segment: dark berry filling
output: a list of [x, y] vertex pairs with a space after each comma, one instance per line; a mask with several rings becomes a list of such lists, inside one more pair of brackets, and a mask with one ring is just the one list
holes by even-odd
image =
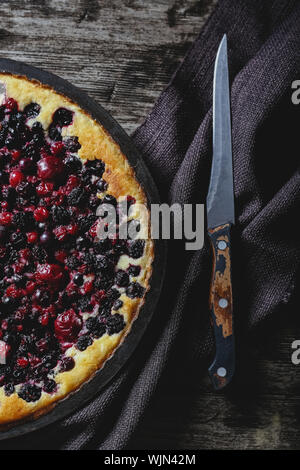
[[[123, 240], [118, 238], [118, 228], [114, 239], [97, 240], [96, 233], [97, 218], [96, 213], [99, 204], [111, 204], [117, 208], [119, 225], [125, 208], [108, 191], [110, 185], [102, 178], [106, 167], [100, 159], [82, 162], [77, 153], [81, 146], [76, 136], [62, 137], [62, 128], [70, 125], [73, 121], [73, 112], [65, 108], [59, 108], [54, 112], [50, 126], [46, 130], [37, 119], [41, 110], [39, 103], [29, 103], [22, 112], [15, 100], [9, 98], [0, 108], [0, 333], [6, 364], [0, 364], [0, 383], [7, 397], [15, 392], [26, 402], [38, 401], [42, 393], [55, 393], [57, 385], [54, 379], [56, 373], [71, 370], [75, 365], [75, 360], [65, 353], [72, 345], [79, 351], [84, 351], [97, 339], [106, 334], [112, 335], [124, 330], [125, 324], [121, 310], [124, 302], [118, 298], [122, 293], [131, 298], [143, 297], [145, 288], [130, 278], [140, 275], [140, 266], [130, 265], [127, 271], [116, 269], [120, 256], [126, 254], [135, 259], [141, 258], [144, 251], [144, 240]], [[128, 206], [135, 203], [135, 199], [129, 195], [126, 202]]]

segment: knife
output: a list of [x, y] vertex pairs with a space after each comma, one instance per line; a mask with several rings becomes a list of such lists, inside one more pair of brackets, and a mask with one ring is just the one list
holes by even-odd
[[210, 290], [209, 304], [214, 331], [216, 347], [215, 358], [208, 371], [214, 387], [217, 391], [226, 386], [231, 380], [234, 374], [235, 366], [235, 349], [233, 329], [233, 304], [231, 270], [231, 230], [235, 221], [234, 210], [234, 196], [233, 175], [230, 108], [228, 64], [227, 53], [227, 38], [225, 34], [219, 46], [215, 63], [213, 91], [213, 157], [209, 188], [206, 201], [208, 235], [211, 241], [213, 256], [213, 272]]

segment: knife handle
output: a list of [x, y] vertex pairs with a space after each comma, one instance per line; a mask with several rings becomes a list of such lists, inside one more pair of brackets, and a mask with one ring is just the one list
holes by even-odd
[[235, 366], [235, 348], [233, 330], [233, 301], [232, 290], [231, 267], [231, 224], [227, 224], [211, 229], [208, 232], [211, 242], [213, 251], [213, 272], [211, 284], [209, 301], [210, 305], [211, 317], [214, 329], [216, 348], [215, 358], [209, 369], [209, 374], [212, 382], [215, 389], [218, 390], [226, 386], [231, 380], [234, 374]]

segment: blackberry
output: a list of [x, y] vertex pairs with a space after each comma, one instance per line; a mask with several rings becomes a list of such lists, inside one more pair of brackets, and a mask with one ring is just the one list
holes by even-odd
[[86, 200], [88, 195], [83, 188], [79, 187], [77, 187], [73, 189], [67, 197], [68, 204], [72, 206], [79, 206], [83, 204]]
[[0, 108], [0, 121], [2, 121], [4, 119], [5, 115], [5, 105], [1, 105]]
[[94, 267], [96, 272], [104, 273], [108, 273], [112, 271], [114, 266], [113, 265], [113, 264], [108, 258], [104, 256], [99, 256], [101, 257], [97, 257], [94, 263]]
[[53, 221], [58, 225], [62, 225], [67, 224], [70, 222], [70, 212], [66, 209], [63, 207], [54, 205], [51, 209], [51, 213]]
[[89, 202], [89, 206], [91, 210], [96, 211], [100, 203], [100, 199], [94, 194], [93, 193], [90, 197]]
[[126, 292], [127, 296], [133, 299], [134, 298], [139, 298], [143, 297], [145, 290], [145, 288], [141, 286], [138, 282], [133, 282], [131, 283], [130, 283], [126, 290]]
[[119, 310], [123, 305], [123, 301], [119, 299], [115, 301], [113, 305], [113, 309], [115, 310]]
[[[65, 142], [65, 148], [71, 152], [76, 152], [81, 148], [81, 144], [79, 143], [78, 138], [77, 136], [70, 136], [72, 137], [67, 137], [64, 142]], [[78, 160], [80, 161], [79, 158]]]
[[25, 248], [27, 240], [25, 234], [21, 232], [13, 232], [10, 237], [11, 242], [13, 246], [17, 249]]
[[90, 168], [83, 167], [81, 175], [81, 179], [84, 185], [86, 185], [90, 184], [93, 174]]
[[26, 118], [32, 118], [37, 117], [40, 112], [40, 108], [41, 109], [39, 104], [33, 102], [25, 106], [24, 111]]
[[70, 296], [65, 292], [63, 292], [60, 299], [61, 301], [62, 306], [63, 304], [64, 309], [70, 308], [72, 306], [73, 300], [71, 296]]
[[111, 288], [107, 293], [107, 297], [110, 302], [112, 302], [120, 297], [121, 293], [119, 292], [120, 291], [114, 288]]
[[93, 214], [90, 214], [86, 216], [81, 216], [78, 218], [78, 222], [79, 230], [81, 233], [87, 232], [95, 222], [97, 220], [97, 216]]
[[122, 331], [125, 326], [125, 324], [123, 316], [117, 313], [108, 317], [106, 324], [107, 331], [109, 335], [112, 335], [121, 331]]
[[31, 142], [28, 146], [27, 144], [23, 150], [25, 157], [32, 159], [33, 161], [37, 161], [40, 157], [40, 153], [38, 148], [32, 143]]
[[79, 309], [83, 312], [88, 312], [92, 310], [93, 308], [90, 302], [90, 297], [88, 296], [84, 296], [80, 298], [78, 302]]
[[8, 187], [3, 188], [2, 192], [2, 196], [3, 200], [8, 202], [9, 204], [13, 204], [15, 201], [17, 194], [16, 195], [16, 190], [10, 186]]
[[24, 287], [27, 281], [27, 278], [25, 276], [21, 276], [21, 275], [16, 274], [12, 277], [12, 281], [16, 284], [16, 286], [20, 287]]
[[137, 240], [133, 241], [129, 241], [128, 244], [128, 255], [135, 259], [139, 258], [143, 255], [145, 242], [143, 241], [145, 240]]
[[33, 402], [39, 400], [41, 396], [41, 390], [38, 386], [31, 384], [28, 383], [23, 385], [18, 393], [18, 396], [27, 402]]
[[59, 127], [67, 126], [71, 124], [73, 120], [73, 112], [64, 108], [60, 108], [56, 110], [53, 116], [52, 121], [55, 124], [61, 126]]
[[32, 250], [32, 253], [34, 257], [35, 258], [41, 263], [45, 261], [47, 258], [47, 254], [46, 250], [39, 246], [34, 246]]
[[85, 236], [79, 236], [76, 240], [76, 248], [80, 250], [82, 250], [89, 247], [91, 243], [89, 237]]
[[97, 278], [94, 280], [94, 287], [98, 290], [107, 290], [112, 286], [113, 282], [113, 281], [111, 278], [103, 276], [99, 277], [95, 277]]
[[91, 345], [93, 341], [89, 335], [83, 335], [78, 338], [78, 340], [76, 346], [78, 350], [83, 351], [87, 349], [87, 347]]
[[124, 271], [120, 270], [116, 272], [115, 279], [115, 283], [120, 287], [124, 287], [128, 286], [129, 282], [129, 275]]
[[0, 170], [0, 180], [2, 184], [7, 184], [9, 179], [8, 178], [8, 174], [3, 171]]
[[127, 253], [127, 249], [126, 240], [118, 239], [117, 239], [114, 244], [113, 249], [114, 254], [118, 255], [119, 257], [121, 254], [125, 254]]
[[103, 174], [105, 170], [105, 165], [103, 161], [99, 159], [94, 159], [96, 160], [88, 160], [85, 165], [92, 173], [93, 174], [97, 176], [102, 177]]
[[71, 155], [64, 159], [64, 163], [69, 173], [75, 173], [79, 172], [82, 168], [82, 164], [81, 160], [77, 157], [73, 155]]
[[69, 256], [66, 260], [66, 264], [71, 270], [75, 269], [80, 266], [80, 262], [76, 256]]
[[87, 319], [85, 325], [88, 331], [91, 331], [95, 329], [98, 324], [98, 322], [96, 318], [95, 317], [91, 317]]
[[94, 254], [89, 252], [83, 255], [83, 260], [84, 264], [87, 264], [89, 268], [92, 268], [95, 264], [96, 262], [96, 258]]
[[25, 181], [23, 181], [18, 185], [16, 189], [18, 194], [23, 197], [26, 198], [28, 198], [36, 194], [35, 189], [35, 187], [31, 184]]
[[8, 232], [7, 233], [7, 228], [4, 226], [0, 225], [0, 240], [3, 241], [6, 239]]
[[45, 290], [39, 289], [37, 289], [34, 295], [34, 299], [37, 303], [43, 307], [45, 307], [49, 305], [51, 297], [49, 292]]
[[19, 168], [23, 173], [27, 174], [31, 174], [35, 172], [36, 170], [36, 165], [31, 158], [22, 158], [19, 162]]
[[45, 381], [43, 389], [45, 392], [50, 394], [50, 393], [54, 392], [57, 386], [56, 382], [54, 380], [50, 379], [46, 381]]
[[15, 385], [16, 384], [24, 382], [24, 381], [26, 377], [26, 370], [22, 368], [18, 368], [14, 370], [12, 375], [14, 380]]
[[35, 145], [34, 146], [38, 147], [42, 147], [45, 143], [45, 139], [43, 134], [39, 133], [35, 133], [32, 138], [31, 143]]
[[112, 245], [112, 243], [110, 239], [108, 238], [106, 238], [94, 244], [94, 249], [97, 253], [102, 254], [103, 254], [111, 249]]
[[141, 267], [136, 265], [130, 265], [130, 266], [127, 271], [128, 271], [128, 274], [135, 277], [139, 275], [141, 270]]
[[16, 227], [21, 229], [24, 230], [33, 226], [34, 224], [34, 220], [33, 216], [31, 212], [18, 212], [13, 215], [13, 220], [12, 218], [13, 223]]
[[14, 271], [12, 267], [10, 266], [5, 266], [4, 270], [4, 274], [8, 277], [11, 277], [14, 273]]
[[4, 387], [4, 392], [6, 396], [9, 396], [13, 394], [15, 390], [15, 388], [13, 384], [14, 383], [7, 383]]
[[[45, 368], [50, 370], [50, 369], [54, 368], [57, 364], [57, 359], [56, 355], [47, 354], [47, 355], [43, 357], [42, 362], [42, 363]], [[56, 345], [52, 344], [53, 347], [56, 347], [54, 346]]]
[[104, 335], [106, 331], [106, 328], [104, 324], [99, 322], [97, 322], [97, 324], [93, 330], [91, 332], [92, 337], [96, 339], [97, 339]]

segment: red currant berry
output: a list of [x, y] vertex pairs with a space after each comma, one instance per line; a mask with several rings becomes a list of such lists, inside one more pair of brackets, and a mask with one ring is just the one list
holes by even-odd
[[38, 233], [36, 232], [31, 232], [27, 233], [27, 239], [28, 243], [31, 243], [32, 244], [37, 242], [38, 238]]
[[17, 170], [13, 170], [10, 174], [9, 181], [11, 185], [11, 186], [15, 187], [23, 181], [24, 177], [21, 171]]
[[19, 150], [14, 150], [11, 152], [11, 156], [14, 161], [18, 161], [20, 159], [21, 155], [21, 151]]
[[8, 212], [3, 212], [1, 213], [0, 214], [0, 225], [11, 225], [12, 219], [12, 213]]
[[48, 210], [44, 207], [39, 207], [34, 210], [34, 217], [37, 222], [43, 222], [47, 220], [49, 216], [49, 214]]
[[20, 357], [22, 358], [18, 358], [17, 361], [18, 366], [24, 368], [28, 366], [29, 364], [29, 360], [25, 357]]

